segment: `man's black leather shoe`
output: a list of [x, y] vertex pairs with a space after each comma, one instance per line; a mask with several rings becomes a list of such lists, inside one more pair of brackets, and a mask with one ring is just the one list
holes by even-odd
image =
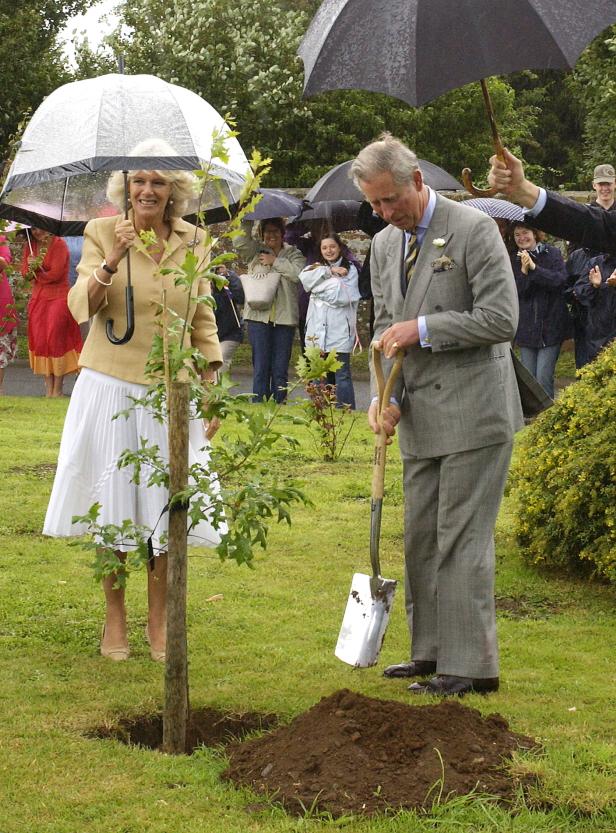
[[432, 661], [414, 660], [408, 662], [387, 666], [382, 675], [389, 678], [409, 678], [419, 676], [426, 676], [436, 672], [436, 662]]
[[421, 694], [431, 694], [439, 696], [462, 696], [468, 693], [485, 693], [497, 691], [499, 687], [499, 678], [470, 678], [448, 675], [437, 675], [431, 679], [409, 685], [409, 691]]

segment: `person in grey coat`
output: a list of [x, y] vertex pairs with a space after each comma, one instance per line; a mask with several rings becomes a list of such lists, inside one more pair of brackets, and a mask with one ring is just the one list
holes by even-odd
[[510, 348], [518, 324], [518, 299], [508, 254], [495, 223], [487, 215], [439, 196], [425, 185], [415, 154], [388, 133], [359, 152], [350, 171], [372, 208], [390, 225], [373, 238], [371, 257], [372, 288], [375, 306], [375, 342], [388, 360], [399, 351], [406, 353], [394, 396], [378, 421], [376, 399], [368, 409], [369, 426], [376, 433], [383, 429], [391, 437], [398, 425], [405, 501], [405, 569], [407, 614], [411, 636], [411, 660], [386, 668], [385, 677], [424, 678], [410, 686], [411, 691], [445, 696], [496, 690], [500, 686], [494, 600], [494, 528], [508, 472], [514, 432], [524, 424]]
[[278, 404], [287, 401], [288, 371], [298, 319], [298, 302], [299, 274], [305, 264], [305, 258], [297, 248], [284, 242], [285, 224], [283, 218], [268, 218], [259, 223], [259, 241], [251, 237], [251, 223], [243, 223], [243, 234], [235, 240], [236, 251], [248, 262], [249, 273], [256, 265], [267, 266], [280, 274], [280, 281], [271, 306], [264, 310], [252, 308], [247, 300], [244, 307], [244, 318], [252, 351], [253, 373], [253, 396], [258, 402], [273, 397]]

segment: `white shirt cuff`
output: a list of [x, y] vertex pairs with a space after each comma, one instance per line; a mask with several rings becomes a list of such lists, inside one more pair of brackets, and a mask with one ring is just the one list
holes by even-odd
[[428, 332], [425, 316], [418, 316], [418, 327], [420, 343], [421, 347], [427, 347], [431, 346], [431, 340], [430, 336]]
[[[397, 399], [391, 395], [390, 400], [390, 404], [394, 404], [395, 406], [399, 408], [399, 403]], [[375, 404], [373, 403], [378, 402], [379, 398], [378, 396], [374, 396], [371, 401], [371, 404]]]
[[532, 208], [525, 210], [525, 216], [536, 217], [545, 207], [547, 199], [547, 193], [545, 189], [540, 187], [539, 191], [539, 195], [535, 204]]

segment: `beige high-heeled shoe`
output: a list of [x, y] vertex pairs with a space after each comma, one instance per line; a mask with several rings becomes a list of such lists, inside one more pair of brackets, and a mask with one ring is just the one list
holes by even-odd
[[147, 642], [150, 647], [150, 653], [151, 659], [157, 662], [166, 662], [166, 650], [158, 650], [154, 649], [151, 645], [149, 634], [149, 627], [147, 624], [145, 627], [145, 637]]
[[124, 661], [128, 659], [130, 655], [130, 649], [128, 646], [108, 647], [103, 647], [103, 642], [105, 634], [105, 624], [102, 625], [100, 650], [101, 656], [102, 656], [113, 661]]

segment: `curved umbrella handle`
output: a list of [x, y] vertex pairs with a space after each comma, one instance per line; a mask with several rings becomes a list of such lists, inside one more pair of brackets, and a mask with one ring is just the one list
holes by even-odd
[[[106, 334], [108, 339], [112, 344], [119, 345], [126, 343], [132, 338], [134, 331], [134, 305], [133, 290], [131, 280], [130, 250], [126, 250], [127, 285], [125, 290], [127, 327], [124, 336], [117, 338], [113, 332], [114, 319], [107, 319], [106, 324]], [[124, 182], [125, 220], [129, 218], [129, 203], [128, 170], [123, 171]]]
[[466, 166], [463, 170], [461, 175], [464, 186], [469, 193], [476, 197], [485, 198], [493, 197], [499, 193], [497, 188], [479, 189], [474, 186], [471, 177], [471, 169]]
[[107, 319], [106, 324], [106, 334], [108, 339], [112, 344], [119, 345], [126, 343], [131, 339], [134, 333], [134, 308], [133, 289], [132, 285], [127, 285], [125, 290], [126, 304], [126, 321], [127, 325], [125, 334], [119, 338], [114, 335], [113, 331], [114, 319]]

